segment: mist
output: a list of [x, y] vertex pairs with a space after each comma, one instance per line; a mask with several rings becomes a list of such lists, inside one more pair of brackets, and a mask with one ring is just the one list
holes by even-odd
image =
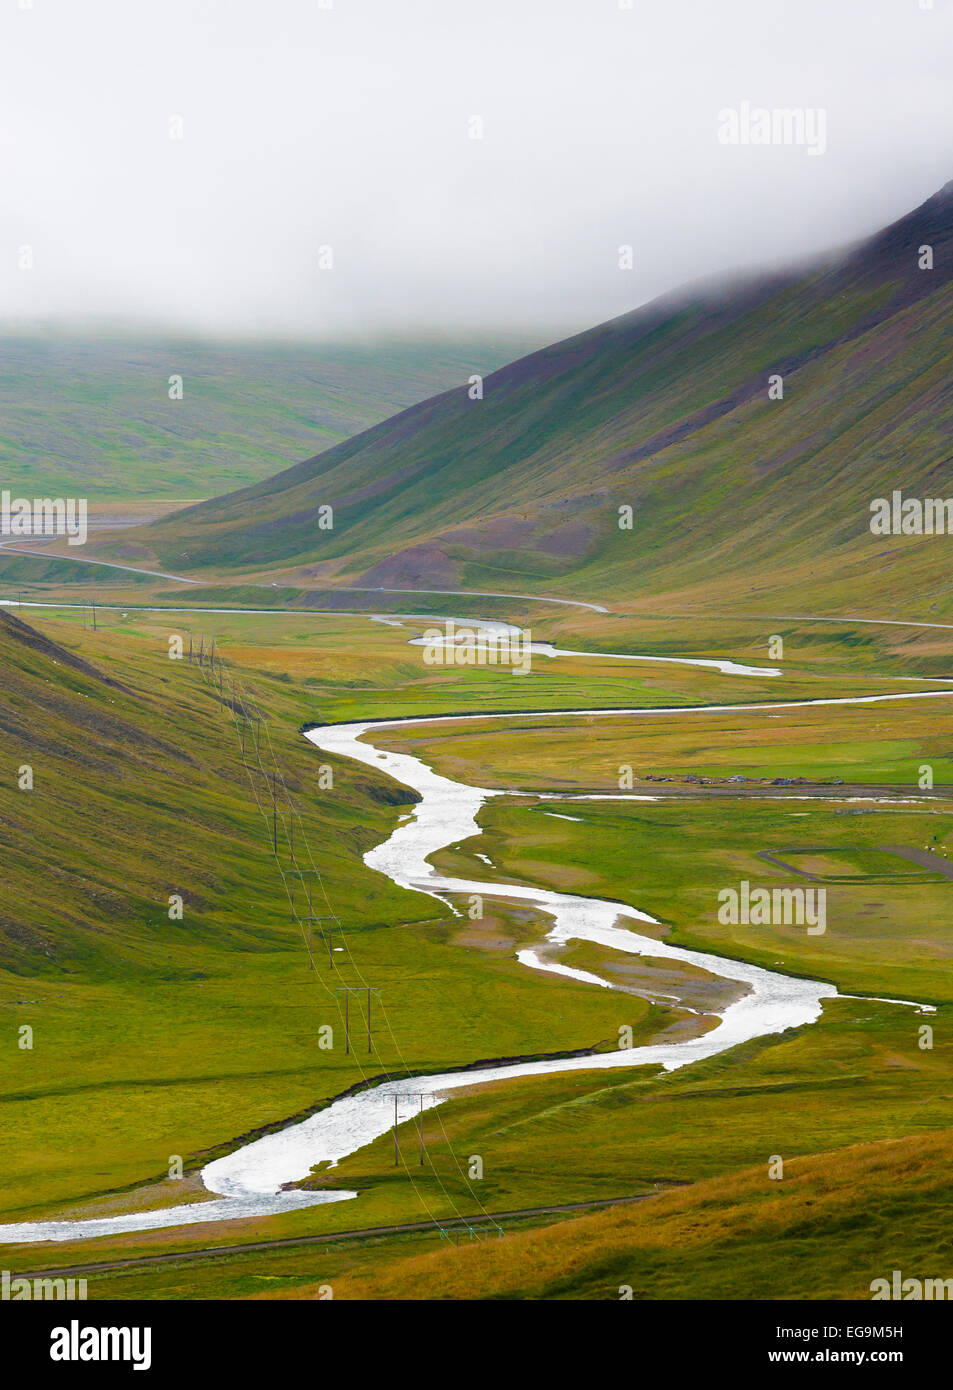
[[[0, 18], [0, 328], [87, 323], [152, 327], [199, 334], [326, 340], [494, 330], [557, 334], [610, 318], [684, 282], [745, 267], [778, 265], [868, 234], [918, 204], [953, 176], [953, 6], [946, 0], [757, 0], [632, 0], [360, 0], [7, 0]], [[723, 113], [743, 105], [824, 112], [824, 145], [722, 143]]]

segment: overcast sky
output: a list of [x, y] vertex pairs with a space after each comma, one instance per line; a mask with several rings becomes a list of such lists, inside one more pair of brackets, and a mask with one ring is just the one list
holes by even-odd
[[[796, 257], [865, 234], [906, 211], [953, 176], [953, 4], [947, 0], [808, 0], [484, 0], [31, 0], [0, 0], [0, 320], [86, 315], [224, 333], [326, 337], [490, 328], [548, 332], [590, 325], [710, 272]], [[718, 113], [746, 102], [765, 107], [824, 108], [827, 149], [720, 144]], [[633, 269], [618, 269], [622, 245], [633, 247]]]

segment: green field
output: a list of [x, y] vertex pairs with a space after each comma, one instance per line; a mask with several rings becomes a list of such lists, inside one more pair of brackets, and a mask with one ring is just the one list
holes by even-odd
[[[359, 1196], [275, 1215], [3, 1250], [11, 1271], [124, 1262], [90, 1274], [93, 1298], [323, 1297], [480, 1298], [858, 1298], [893, 1267], [945, 1277], [950, 1204], [953, 833], [953, 624], [945, 534], [875, 535], [867, 523], [877, 495], [941, 495], [948, 451], [953, 194], [949, 187], [890, 228], [826, 262], [663, 300], [537, 352], [511, 340], [341, 347], [11, 339], [0, 350], [8, 374], [0, 441], [16, 491], [88, 495], [98, 526], [79, 555], [58, 542], [37, 555], [0, 550], [2, 904], [0, 914], [0, 1221], [101, 1216], [204, 1200], [203, 1165], [375, 1083], [522, 1059], [583, 1057], [581, 1069], [471, 1085], [390, 1133], [296, 1179], [296, 1186]], [[547, 936], [552, 920], [506, 890], [515, 884], [610, 900], [655, 920], [620, 919], [644, 937], [832, 987], [817, 1016], [677, 1068], [588, 1065], [620, 1047], [703, 1040], [748, 987], [704, 963]], [[414, 813], [415, 795], [376, 766], [322, 753], [302, 737], [309, 725], [375, 720], [378, 752], [414, 753], [443, 776], [490, 791], [473, 834], [433, 852], [438, 871], [483, 885], [483, 906], [402, 888], [363, 861]], [[428, 664], [411, 639], [446, 616], [516, 623], [544, 645], [525, 674], [494, 666]], [[743, 891], [825, 904], [822, 931], [798, 917], [723, 916], [722, 901]], [[370, 1049], [358, 1001], [353, 1048], [342, 1046], [342, 987], [378, 989]], [[310, 940], [294, 875], [315, 871], [310, 918], [335, 919], [336, 954]], [[934, 246], [936, 271], [921, 275], [910, 247]], [[184, 400], [167, 397], [174, 372], [184, 376]]]
[[[530, 346], [518, 336], [368, 345], [207, 341], [185, 336], [34, 333], [15, 336], [8, 331], [0, 340], [0, 455], [5, 483], [17, 495], [85, 495], [93, 507], [107, 501], [134, 503], [143, 499], [199, 499], [256, 481], [346, 438], [434, 393], [466, 380], [471, 372], [492, 370]], [[169, 399], [170, 376], [182, 377], [182, 399]]]
[[[22, 609], [30, 630], [4, 620], [4, 739], [12, 766], [33, 765], [34, 791], [0, 787], [0, 825], [7, 876], [0, 999], [8, 1040], [0, 1083], [4, 1118], [0, 1220], [107, 1214], [201, 1198], [197, 1169], [247, 1136], [307, 1114], [365, 1078], [444, 1070], [486, 1059], [612, 1048], [623, 1024], [639, 1043], [697, 1026], [672, 993], [672, 966], [575, 943], [558, 958], [621, 986], [613, 992], [525, 969], [514, 952], [540, 943], [546, 922], [489, 897], [483, 922], [470, 922], [364, 868], [360, 854], [387, 835], [412, 805], [392, 780], [318, 753], [299, 736], [301, 724], [376, 715], [551, 708], [552, 716], [379, 731], [380, 745], [421, 753], [446, 775], [528, 793], [486, 804], [480, 840], [439, 852], [441, 869], [619, 899], [654, 915], [668, 940], [834, 983], [841, 992], [935, 1004], [933, 1048], [918, 1045], [925, 1016], [899, 1004], [834, 999], [816, 1025], [761, 1039], [668, 1075], [650, 1067], [538, 1077], [459, 1092], [424, 1118], [426, 1165], [418, 1168], [415, 1126], [402, 1127], [400, 1166], [387, 1135], [308, 1182], [359, 1190], [358, 1200], [266, 1218], [3, 1251], [13, 1271], [407, 1222], [644, 1195], [646, 1203], [595, 1215], [505, 1221], [506, 1239], [451, 1241], [425, 1232], [94, 1275], [90, 1297], [311, 1296], [330, 1279], [338, 1296], [615, 1296], [627, 1268], [642, 1297], [706, 1297], [715, 1287], [707, 1255], [669, 1265], [664, 1243], [719, 1253], [724, 1296], [852, 1296], [899, 1247], [855, 1222], [854, 1163], [885, 1214], [902, 1200], [906, 1264], [931, 1264], [940, 1178], [901, 1175], [953, 1127], [945, 1020], [953, 1004], [949, 983], [949, 881], [879, 847], [953, 848], [947, 699], [730, 714], [564, 718], [558, 709], [758, 702], [922, 688], [889, 680], [929, 668], [937, 649], [925, 635], [867, 629], [860, 644], [830, 640], [836, 629], [792, 628], [784, 677], [741, 679], [698, 668], [566, 658], [537, 661], [526, 678], [488, 669], [426, 667], [403, 629], [346, 614], [165, 614], [99, 608], [95, 633], [77, 610]], [[268, 718], [267, 735], [314, 856], [349, 949], [335, 969], [312, 973], [281, 882], [288, 831], [282, 817], [278, 858], [240, 755], [240, 734], [218, 691], [193, 664], [168, 660], [169, 638], [214, 636], [229, 671]], [[818, 856], [829, 901], [825, 936], [790, 928], [724, 927], [717, 921], [717, 890], [745, 878], [769, 886], [797, 880], [761, 854]], [[612, 640], [600, 615], [539, 615], [540, 637], [576, 646], [722, 656], [757, 664], [758, 624], [735, 624], [694, 645], [685, 623], [619, 619]], [[333, 985], [371, 978], [383, 993], [372, 1057], [317, 1049], [318, 1028], [341, 1022]], [[815, 1291], [820, 1235], [802, 1217], [819, 1184], [830, 1184], [848, 1248]], [[678, 780], [658, 802], [577, 802], [574, 793], [616, 792], [620, 765], [633, 766], [638, 794], [653, 794], [651, 777], [709, 776], [710, 788]], [[903, 805], [846, 801], [856, 782], [913, 799], [921, 763], [934, 766], [933, 796]], [[760, 784], [781, 776], [846, 781], [804, 801], [774, 799]], [[781, 1229], [800, 1252], [783, 1290], [767, 1253]], [[676, 983], [690, 1007], [712, 1001], [711, 983], [689, 971]], [[792, 1161], [783, 1184], [766, 1178], [771, 1155]], [[186, 900], [183, 922], [169, 921], [165, 903], [177, 891]], [[471, 1154], [485, 1160], [479, 1184], [464, 1175]], [[333, 790], [318, 788], [317, 766], [333, 764]], [[34, 1028], [33, 1050], [17, 1048], [20, 1025]], [[173, 1155], [184, 1159], [184, 1179], [167, 1178]], [[740, 792], [728, 775], [758, 779]]]

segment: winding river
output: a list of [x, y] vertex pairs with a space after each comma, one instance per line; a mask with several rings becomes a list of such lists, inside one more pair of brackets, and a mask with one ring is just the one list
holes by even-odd
[[[430, 614], [366, 614], [317, 609], [179, 606], [171, 605], [126, 605], [97, 603], [98, 612], [116, 611], [125, 616], [136, 612], [220, 615], [323, 617], [330, 616], [361, 619], [400, 628], [406, 621], [433, 623], [440, 622], [474, 634], [477, 646], [485, 646], [502, 636], [520, 639], [532, 655], [550, 658], [566, 657], [673, 664], [716, 670], [723, 674], [772, 678], [784, 674], [779, 667], [754, 667], [726, 659], [657, 656], [653, 654], [611, 653], [558, 648], [549, 643], [533, 642], [525, 630], [502, 621], [475, 617], [461, 619]], [[88, 605], [49, 601], [0, 599], [0, 607], [66, 610], [84, 610]], [[454, 639], [428, 640], [422, 636], [409, 639], [408, 645], [453, 647]], [[564, 602], [547, 598], [546, 602]], [[381, 592], [406, 592], [396, 590]]]
[[[486, 898], [527, 905], [553, 921], [544, 941], [552, 948], [572, 940], [587, 941], [633, 955], [677, 961], [743, 987], [739, 998], [711, 1012], [718, 1022], [701, 1036], [590, 1055], [503, 1064], [385, 1083], [369, 1091], [340, 1099], [307, 1119], [253, 1141], [206, 1165], [200, 1176], [212, 1199], [97, 1219], [35, 1221], [0, 1225], [0, 1243], [78, 1240], [189, 1224], [268, 1215], [358, 1196], [353, 1191], [281, 1191], [282, 1186], [305, 1178], [313, 1166], [327, 1160], [332, 1166], [391, 1129], [396, 1094], [399, 1121], [417, 1116], [419, 1092], [425, 1109], [438, 1105], [456, 1089], [530, 1075], [650, 1065], [672, 1071], [752, 1039], [813, 1023], [821, 1014], [823, 1001], [839, 994], [831, 984], [791, 977], [742, 962], [673, 945], [638, 932], [638, 923], [658, 924], [645, 913], [619, 903], [522, 885], [447, 876], [429, 862], [434, 852], [480, 835], [477, 816], [487, 799], [509, 793], [472, 786], [443, 777], [417, 756], [378, 749], [367, 736], [413, 725], [544, 718], [697, 716], [720, 712], [773, 711], [813, 705], [857, 704], [928, 698], [953, 698], [951, 690], [741, 705], [460, 715], [333, 725], [312, 729], [306, 736], [318, 749], [377, 768], [420, 794], [421, 800], [385, 842], [364, 854], [366, 864], [403, 887], [436, 896], [478, 894]], [[605, 980], [549, 962], [534, 951], [521, 951], [518, 958], [529, 968], [566, 975], [611, 988]], [[411, 1088], [415, 1099], [398, 1099]]]

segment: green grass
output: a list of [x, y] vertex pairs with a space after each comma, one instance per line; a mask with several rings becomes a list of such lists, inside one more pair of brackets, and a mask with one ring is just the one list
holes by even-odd
[[[480, 815], [485, 830], [481, 846], [495, 864], [485, 878], [526, 882], [616, 900], [648, 912], [670, 927], [673, 942], [832, 982], [844, 991], [884, 994], [930, 1003], [953, 1002], [953, 985], [948, 978], [951, 949], [948, 926], [953, 883], [938, 876], [897, 873], [819, 880], [827, 895], [825, 934], [808, 936], [803, 926], [722, 925], [718, 920], [719, 892], [747, 880], [753, 888], [816, 886], [759, 857], [759, 851], [791, 846], [795, 833], [807, 844], [843, 845], [846, 852], [872, 850], [879, 843], [922, 845], [928, 843], [940, 854], [953, 854], [953, 814], [947, 802], [926, 815], [913, 811], [845, 816], [823, 803], [721, 801], [660, 803], [642, 807], [549, 802], [545, 806], [579, 819], [573, 822], [543, 815], [533, 806], [522, 807], [508, 798], [491, 801]], [[444, 851], [437, 863], [459, 869], [461, 860]]]
[[[261, 576], [298, 582], [394, 584], [559, 593], [625, 606], [736, 612], [850, 614], [948, 621], [952, 610], [944, 587], [945, 537], [877, 537], [869, 532], [870, 500], [902, 484], [909, 496], [933, 496], [947, 456], [943, 385], [949, 374], [953, 289], [945, 272], [926, 277], [912, 270], [906, 248], [917, 235], [949, 235], [949, 202], [896, 228], [888, 252], [737, 287], [714, 303], [703, 295], [651, 305], [535, 354], [486, 377], [484, 400], [473, 402], [462, 385], [257, 484], [104, 543], [113, 557], [134, 556], [210, 576]], [[786, 384], [783, 401], [768, 399], [768, 377], [780, 371]], [[334, 506], [334, 530], [318, 528], [319, 507]], [[617, 525], [622, 505], [634, 509], [630, 531]]]
[[[194, 1198], [196, 1168], [246, 1135], [306, 1113], [369, 1075], [447, 1069], [480, 1059], [613, 1046], [624, 1023], [644, 1042], [686, 1017], [681, 1009], [529, 972], [515, 961], [516, 947], [538, 941], [545, 925], [487, 900], [488, 920], [474, 925], [364, 869], [360, 856], [404, 814], [390, 781], [336, 759], [333, 795], [316, 791], [317, 754], [297, 733], [305, 720], [444, 708], [506, 708], [513, 697], [493, 672], [423, 668], [403, 632], [349, 616], [105, 614], [95, 635], [77, 613], [27, 615], [57, 646], [28, 646], [4, 629], [4, 725], [14, 764], [31, 760], [38, 774], [32, 794], [0, 784], [0, 834], [12, 889], [5, 902], [0, 1007], [8, 1042], [0, 1069], [2, 1219], [115, 1212]], [[359, 1200], [209, 1229], [182, 1228], [44, 1248], [43, 1266], [382, 1224], [655, 1191], [655, 1184], [726, 1182], [742, 1207], [751, 1165], [887, 1141], [918, 1141], [953, 1126], [948, 1096], [948, 883], [878, 872], [878, 844], [946, 844], [953, 827], [946, 805], [839, 817], [833, 804], [728, 800], [646, 804], [526, 802], [505, 798], [484, 807], [482, 840], [441, 852], [442, 866], [620, 899], [658, 915], [673, 940], [836, 982], [841, 990], [936, 1001], [934, 1049], [919, 1048], [920, 1015], [895, 1005], [838, 999], [815, 1026], [755, 1042], [669, 1076], [648, 1068], [539, 1077], [459, 1093], [425, 1118], [426, 1167], [418, 1169], [414, 1125], [402, 1127], [399, 1168], [388, 1135], [310, 1182], [359, 1189]], [[490, 785], [612, 789], [620, 760], [664, 771], [735, 766], [818, 774], [838, 747], [852, 748], [856, 774], [909, 780], [908, 763], [950, 749], [945, 700], [899, 705], [720, 716], [700, 734], [697, 715], [650, 720], [528, 721], [516, 737], [507, 723], [388, 731], [384, 744], [423, 749], [441, 771]], [[220, 652], [261, 703], [362, 975], [376, 984], [394, 1036], [381, 1023], [372, 1060], [316, 1050], [317, 1026], [336, 1019], [331, 998], [310, 979], [257, 811], [242, 785], [234, 728], [194, 667], [168, 661], [168, 635], [215, 632]], [[314, 1281], [406, 1292], [402, 1261], [420, 1247], [404, 1239], [304, 1253], [278, 1252], [111, 1277], [98, 1296], [307, 1296]], [[829, 884], [828, 934], [814, 939], [789, 929], [722, 928], [716, 921], [717, 889], [736, 882], [787, 883], [789, 878], [757, 855], [800, 847], [844, 854], [866, 872], [859, 882]], [[690, 669], [565, 662], [535, 668], [519, 691], [525, 704], [656, 703], [763, 697], [760, 684]], [[767, 697], [868, 682], [889, 653], [865, 646], [826, 657], [818, 643]], [[758, 1237], [740, 1229], [721, 1276], [723, 1293], [740, 1297], [767, 1268]], [[506, 1277], [544, 1296], [605, 1296], [603, 1274], [551, 1277], [518, 1262]], [[676, 1268], [625, 1247], [644, 1286], [672, 1290]], [[714, 1287], [681, 1224], [672, 1218], [689, 1290]], [[619, 980], [619, 954], [577, 946], [564, 959]], [[497, 1273], [460, 1294], [455, 1250], [438, 1295], [493, 1294]], [[915, 1261], [929, 1252], [923, 1208], [907, 1222]], [[37, 1268], [37, 1248], [9, 1247], [3, 1257], [11, 1270]], [[185, 923], [168, 923], [162, 904], [175, 887], [187, 898]], [[484, 1157], [485, 1178], [469, 1184], [459, 1171], [473, 1153]], [[555, 1239], [576, 1220], [499, 1242]], [[20, 1023], [35, 1027], [33, 1052], [15, 1048]], [[185, 1182], [165, 1178], [172, 1155], [184, 1156]], [[785, 1289], [800, 1297], [807, 1283], [793, 1270]]]
[[[204, 497], [258, 480], [340, 441], [430, 395], [517, 356], [528, 344], [519, 337], [464, 342], [456, 340], [370, 346], [206, 341], [170, 337], [84, 338], [62, 335], [7, 336], [1, 341], [0, 444], [5, 480], [15, 495], [85, 495], [93, 500]], [[169, 400], [169, 377], [183, 376], [183, 399]]]
[[[831, 673], [821, 681], [795, 675], [775, 683], [732, 680], [730, 697], [721, 694], [714, 699], [740, 708], [681, 717], [646, 715], [560, 720], [548, 718], [520, 720], [518, 740], [506, 726], [493, 724], [427, 726], [395, 730], [391, 745], [410, 751], [422, 749], [436, 757], [441, 770], [475, 784], [555, 791], [619, 792], [631, 768], [632, 792], [656, 796], [665, 790], [697, 795], [700, 789], [686, 780], [689, 776], [713, 778], [716, 789], [730, 792], [732, 775], [753, 779], [745, 790], [755, 798], [779, 778], [897, 788], [914, 798], [923, 795], [919, 785], [922, 766], [931, 768], [935, 790], [953, 785], [953, 696], [852, 705], [745, 710], [742, 705], [876, 693], [908, 693], [919, 687], [886, 680], [875, 682]], [[671, 701], [671, 705], [703, 703], [699, 689], [712, 684], [693, 675], [677, 679], [700, 693]], [[656, 678], [652, 697], [632, 705], [661, 705]], [[791, 797], [805, 790], [793, 784], [783, 789]], [[674, 778], [668, 788], [650, 779]], [[792, 802], [785, 808], [792, 813], [806, 808]]]
[[[901, 1268], [905, 1277], [946, 1278], [950, 1268], [949, 1226], [953, 1196], [948, 1174], [952, 1138], [949, 1129], [933, 1136], [830, 1150], [785, 1165], [783, 1180], [771, 1181], [765, 1160], [753, 1168], [627, 1206], [456, 1251], [441, 1250], [361, 1267], [335, 1281], [336, 1299], [586, 1299], [618, 1301], [624, 1294], [636, 1300], [741, 1299], [870, 1299], [872, 1283]], [[283, 1296], [313, 1297], [314, 1285], [303, 1283]]]
[[[363, 1072], [441, 1069], [488, 1056], [578, 1049], [606, 1036], [613, 1011], [604, 997], [581, 996], [570, 985], [543, 993], [513, 958], [492, 962], [452, 944], [456, 929], [430, 899], [402, 892], [361, 866], [361, 851], [384, 838], [402, 810], [400, 793], [364, 769], [340, 768], [333, 795], [317, 791], [319, 756], [297, 733], [312, 709], [302, 684], [280, 681], [265, 659], [242, 674], [271, 718], [271, 737], [319, 861], [331, 906], [344, 920], [354, 957], [379, 986], [396, 1041], [382, 1028], [371, 1063], [316, 1049], [317, 1028], [340, 1014], [327, 986], [355, 980], [346, 965], [316, 988], [268, 846], [268, 829], [248, 788], [235, 729], [193, 666], [167, 660], [168, 628], [82, 630], [76, 616], [43, 625], [82, 649], [88, 669], [68, 667], [68, 646], [30, 647], [5, 625], [5, 723], [14, 764], [34, 767], [35, 790], [19, 791], [7, 780], [0, 792], [6, 882], [0, 1008], [8, 1021], [1, 1098], [6, 1119], [0, 1195], [5, 1216], [32, 1214], [161, 1177], [174, 1153], [190, 1166], [250, 1130], [296, 1115], [355, 1084]], [[167, 920], [168, 894], [179, 892], [186, 902], [183, 923]], [[16, 1048], [17, 1029], [27, 1023], [35, 1032], [32, 1052]], [[553, 1028], [549, 1010], [563, 995], [563, 1022]], [[422, 997], [428, 999], [426, 1027], [419, 1020]], [[351, 661], [346, 645], [330, 661]], [[111, 686], [96, 677], [96, 669], [110, 672]]]

